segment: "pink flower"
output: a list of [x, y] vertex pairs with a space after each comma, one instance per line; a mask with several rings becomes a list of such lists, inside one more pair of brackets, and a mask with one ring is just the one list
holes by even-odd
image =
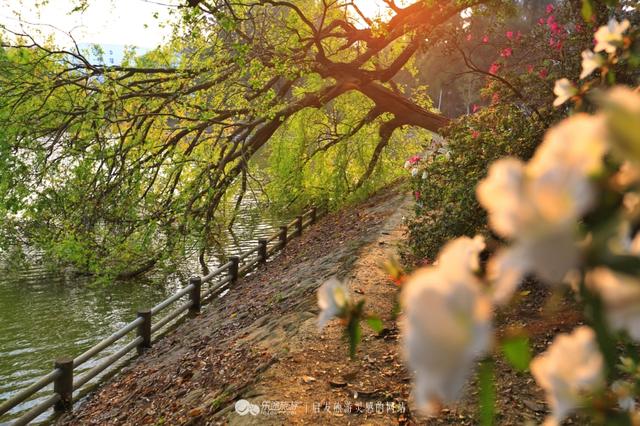
[[506, 58], [511, 56], [513, 52], [513, 49], [511, 48], [504, 48], [500, 54], [501, 56]]
[[547, 78], [548, 74], [548, 70], [543, 68], [543, 69], [539, 71], [539, 76], [544, 79], [545, 78]]
[[511, 40], [512, 38], [513, 40], [514, 35], [513, 31], [507, 31], [506, 33], [506, 37]]
[[527, 70], [529, 74], [533, 73], [534, 69], [534, 66], [530, 64], [527, 65]]
[[480, 106], [476, 104], [473, 104], [472, 111], [473, 113], [477, 112], [480, 108]]
[[489, 73], [493, 74], [497, 74], [499, 71], [501, 67], [502, 66], [498, 63], [494, 62], [495, 63], [492, 63], [489, 69]]
[[471, 134], [471, 135], [473, 139], [477, 139], [480, 135], [480, 132], [476, 130], [473, 130]]
[[473, 38], [472, 34], [468, 34], [466, 38], [467, 41], [471, 41]]
[[415, 191], [414, 194], [415, 199], [418, 200], [420, 199], [421, 193], [419, 191]]
[[421, 157], [418, 155], [414, 155], [416, 156], [413, 156], [408, 160], [411, 165], [415, 165], [417, 163], [421, 160]]
[[482, 41], [484, 42], [482, 43], [487, 43], [489, 42], [489, 38], [488, 35], [484, 35]]
[[548, 4], [546, 7], [546, 13], [549, 14], [553, 12], [554, 11], [554, 7], [553, 4]]
[[554, 38], [550, 38], [549, 42], [549, 46], [552, 47], [554, 47], [556, 43], [556, 40]]
[[544, 25], [545, 23], [545, 22], [544, 18], [539, 18], [538, 22], [540, 26], [541, 25]]

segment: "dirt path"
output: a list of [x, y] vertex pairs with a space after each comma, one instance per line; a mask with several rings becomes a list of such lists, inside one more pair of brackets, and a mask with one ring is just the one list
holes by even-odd
[[[406, 203], [387, 219], [376, 240], [363, 247], [347, 278], [352, 295], [365, 298], [368, 311], [377, 313], [384, 320], [385, 330], [379, 335], [366, 328], [355, 360], [349, 359], [347, 344], [342, 333], [343, 327], [335, 320], [319, 334], [315, 316], [302, 321], [289, 341], [289, 353], [265, 372], [258, 381], [247, 389], [242, 398], [260, 408], [259, 414], [239, 416], [233, 406], [228, 406], [217, 418], [225, 424], [236, 425], [328, 424], [347, 425], [391, 425], [395, 424], [454, 425], [478, 425], [477, 382], [472, 378], [461, 403], [444, 409], [438, 417], [426, 418], [415, 411], [411, 398], [411, 376], [403, 364], [396, 321], [393, 314], [394, 304], [398, 291], [381, 266], [391, 256], [397, 255], [398, 249], [405, 237], [402, 216], [409, 213]], [[518, 327], [526, 326], [532, 333], [532, 346], [535, 353], [544, 351], [555, 333], [570, 330], [580, 319], [578, 313], [561, 296], [549, 298], [548, 289], [529, 281], [521, 289], [519, 302], [509, 310], [500, 312], [496, 319], [498, 334], [503, 335]], [[548, 411], [541, 391], [535, 384], [530, 374], [517, 372], [496, 355], [496, 422], [500, 425], [541, 424]]]
[[[353, 424], [382, 425], [402, 424], [453, 425], [477, 425], [477, 391], [472, 379], [462, 403], [446, 409], [436, 418], [423, 418], [412, 411], [410, 375], [403, 365], [393, 311], [397, 289], [380, 267], [384, 261], [396, 253], [404, 235], [402, 216], [409, 214], [411, 204], [398, 188], [392, 188], [361, 204], [323, 218], [301, 238], [292, 241], [281, 255], [253, 275], [240, 281], [224, 299], [207, 308], [202, 315], [182, 325], [93, 396], [70, 416], [60, 419], [59, 424], [140, 425], [210, 425]], [[362, 342], [355, 360], [350, 360], [340, 325], [334, 320], [320, 333], [317, 328], [316, 289], [328, 278], [335, 275], [347, 280], [353, 296], [366, 298], [367, 310], [378, 314], [384, 321], [385, 330], [379, 336], [364, 326]], [[499, 313], [496, 321], [499, 334], [506, 334], [512, 328], [525, 325], [535, 332], [531, 342], [535, 353], [544, 350], [555, 333], [572, 329], [580, 317], [560, 297], [551, 307], [548, 301], [548, 290], [529, 282], [522, 290], [520, 302], [509, 311]], [[498, 359], [496, 363], [497, 425], [540, 424], [547, 412], [541, 392], [534, 384], [530, 374], [516, 372]], [[244, 416], [237, 413], [236, 406], [244, 411]]]
[[265, 372], [261, 379], [247, 390], [244, 398], [261, 409], [258, 416], [239, 416], [235, 410], [229, 410], [223, 420], [231, 424], [327, 424], [332, 423], [385, 425], [403, 423], [408, 419], [406, 401], [409, 391], [409, 377], [403, 366], [397, 350], [397, 332], [393, 318], [394, 299], [397, 289], [381, 267], [387, 259], [397, 253], [397, 246], [403, 239], [402, 216], [408, 213], [409, 204], [405, 201], [386, 221], [379, 231], [376, 239], [362, 247], [359, 257], [346, 277], [352, 294], [358, 298], [366, 298], [367, 310], [377, 313], [383, 320], [386, 328], [380, 336], [363, 326], [363, 339], [355, 360], [350, 360], [341, 325], [336, 320], [329, 324], [321, 334], [318, 330], [316, 316], [311, 317], [298, 324], [298, 331], [288, 342], [289, 352], [281, 361]]
[[[381, 234], [401, 223], [400, 207], [405, 195], [396, 187], [383, 192], [364, 203], [323, 218], [299, 239], [293, 240], [279, 256], [253, 275], [241, 280], [225, 298], [209, 305], [199, 317], [184, 323], [87, 400], [71, 414], [58, 420], [59, 424], [141, 425], [148, 424], [215, 424], [246, 420], [234, 412], [235, 401], [270, 385], [269, 381], [276, 371], [286, 375], [292, 364], [291, 357], [302, 349], [301, 342], [320, 339], [315, 325], [317, 316], [316, 289], [330, 276], [347, 277], [366, 248], [376, 244]], [[336, 360], [345, 360], [346, 347], [338, 340], [339, 350], [335, 351]], [[335, 340], [327, 336], [326, 341]]]

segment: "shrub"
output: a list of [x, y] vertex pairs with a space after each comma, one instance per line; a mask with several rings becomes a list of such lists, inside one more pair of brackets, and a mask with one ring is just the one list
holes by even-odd
[[486, 222], [486, 214], [475, 199], [475, 186], [480, 179], [485, 176], [488, 165], [500, 157], [515, 156], [524, 159], [530, 158], [544, 130], [543, 125], [508, 105], [484, 109], [451, 125], [446, 133], [450, 141], [447, 147], [426, 160], [420, 160], [426, 165], [413, 181], [415, 204], [415, 218], [409, 222], [410, 242], [416, 255], [430, 259], [434, 259], [441, 246], [453, 236], [474, 235]]

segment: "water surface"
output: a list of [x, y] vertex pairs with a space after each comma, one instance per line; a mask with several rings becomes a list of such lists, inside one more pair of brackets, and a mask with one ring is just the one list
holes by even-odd
[[[0, 275], [0, 403], [52, 370], [54, 359], [63, 356], [76, 356], [134, 319], [136, 311], [142, 307], [151, 307], [174, 293], [185, 285], [185, 276], [201, 272], [194, 256], [186, 257], [182, 270], [168, 276], [151, 275], [144, 278], [123, 282], [96, 285], [90, 277], [85, 277], [60, 270], [52, 270], [45, 267], [38, 256], [34, 255], [28, 266], [20, 270]], [[224, 257], [255, 247], [257, 238], [272, 235], [284, 219], [259, 218], [255, 211], [247, 211], [238, 218], [234, 226], [234, 234], [227, 233], [222, 240], [222, 245], [210, 255], [209, 266], [214, 269]], [[33, 406], [51, 395], [51, 387], [42, 390], [37, 397], [16, 407], [6, 415], [0, 417], [0, 425], [5, 425]], [[76, 375], [90, 368], [125, 344], [130, 337], [109, 348], [76, 370]], [[49, 413], [39, 417], [38, 421], [46, 420]]]

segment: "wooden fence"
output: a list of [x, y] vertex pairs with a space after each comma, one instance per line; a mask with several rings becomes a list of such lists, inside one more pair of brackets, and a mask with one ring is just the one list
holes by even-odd
[[[279, 232], [269, 238], [260, 238], [256, 247], [238, 256], [231, 256], [226, 263], [204, 276], [191, 277], [188, 284], [175, 294], [151, 308], [139, 310], [135, 319], [108, 337], [104, 339], [75, 358], [63, 357], [54, 361], [54, 370], [0, 404], [0, 416], [27, 400], [45, 387], [53, 383], [53, 394], [14, 421], [14, 426], [27, 424], [53, 407], [56, 412], [70, 411], [73, 405], [75, 392], [79, 390], [91, 380], [110, 367], [127, 354], [136, 349], [138, 356], [151, 346], [153, 341], [160, 337], [163, 327], [185, 317], [184, 313], [197, 314], [204, 303], [212, 300], [228, 289], [240, 277], [262, 264], [266, 263], [269, 256], [284, 248], [290, 239], [301, 235], [304, 229], [317, 221], [318, 209], [314, 207], [285, 226], [281, 226]], [[105, 349], [115, 344], [133, 331], [136, 331], [136, 338], [78, 377], [74, 377], [74, 369], [90, 360]], [[187, 295], [189, 299], [153, 323], [154, 316], [179, 301]], [[207, 289], [203, 289], [203, 284], [210, 284]]]

